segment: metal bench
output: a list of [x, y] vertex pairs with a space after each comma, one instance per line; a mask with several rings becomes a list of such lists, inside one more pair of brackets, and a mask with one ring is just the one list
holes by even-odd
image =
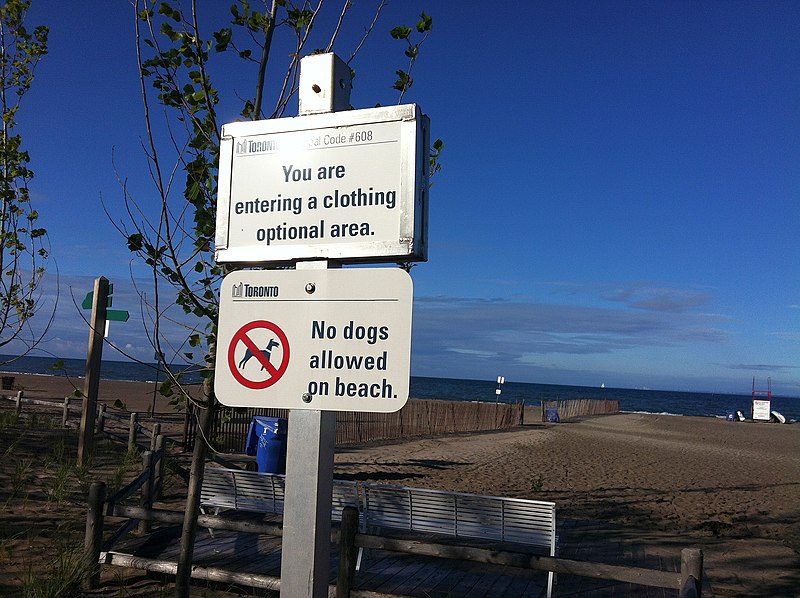
[[[366, 483], [361, 485], [364, 523], [368, 529], [383, 528], [446, 535], [458, 538], [475, 538], [521, 544], [541, 549], [549, 556], [556, 556], [556, 536], [555, 503], [550, 502], [480, 495]], [[549, 571], [547, 583], [547, 596], [551, 597], [554, 575]]]
[[[550, 502], [472, 494], [339, 480], [333, 480], [331, 521], [341, 521], [342, 511], [347, 505], [359, 508], [361, 530], [389, 529], [520, 544], [542, 550], [548, 556], [556, 556], [556, 534], [555, 503]], [[201, 493], [201, 508], [230, 509], [261, 513], [283, 514], [285, 491], [285, 476], [281, 475], [215, 467], [206, 467]], [[554, 577], [549, 571], [547, 582], [547, 596], [551, 597]], [[358, 562], [362, 558], [359, 550]]]
[[[282, 514], [284, 508], [285, 486], [285, 476], [281, 475], [215, 467], [205, 467], [200, 503], [202, 508], [231, 509], [252, 512]], [[333, 487], [331, 516], [333, 521], [340, 521], [343, 508], [347, 506], [360, 507], [357, 482], [335, 480]]]

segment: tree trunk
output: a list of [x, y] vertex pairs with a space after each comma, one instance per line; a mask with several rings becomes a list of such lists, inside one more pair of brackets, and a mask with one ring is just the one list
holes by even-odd
[[200, 409], [200, 417], [199, 428], [201, 433], [196, 435], [182, 531], [180, 553], [176, 576], [175, 598], [188, 598], [190, 594], [190, 581], [192, 566], [194, 544], [196, 533], [207, 446], [207, 439], [210, 433], [217, 406], [217, 402], [213, 392], [213, 378], [207, 378], [203, 381], [202, 392], [207, 407]]

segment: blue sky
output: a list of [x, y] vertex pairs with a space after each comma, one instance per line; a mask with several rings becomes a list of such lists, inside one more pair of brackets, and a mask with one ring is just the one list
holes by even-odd
[[[800, 47], [796, 34], [800, 5], [795, 2], [566, 2], [392, 2], [357, 62], [352, 103], [356, 108], [395, 103], [394, 70], [403, 67], [402, 46], [387, 35], [394, 24], [412, 24], [423, 9], [434, 17], [434, 29], [412, 74], [416, 82], [404, 101], [418, 103], [432, 120], [433, 136], [444, 139], [443, 168], [434, 179], [430, 202], [429, 261], [415, 268], [412, 374], [532, 382], [748, 393], [752, 377], [771, 377], [777, 394], [800, 396], [800, 113]], [[127, 1], [69, 3], [35, 0], [28, 23], [50, 25], [50, 54], [43, 60], [18, 122], [36, 177], [30, 185], [62, 277], [59, 315], [47, 348], [64, 357], [84, 356], [88, 330], [68, 296], [71, 288], [80, 301], [96, 276], [105, 275], [115, 283], [115, 307], [139, 310], [131, 278], [146, 286], [147, 269], [134, 261], [104, 213], [101, 200], [114, 215], [123, 207], [117, 172], [142, 199], [149, 195], [141, 142], [144, 133], [130, 7]], [[252, 72], [239, 72], [232, 60], [216, 74], [231, 121], [237, 117], [236, 94], [249, 95]], [[142, 359], [152, 355], [140, 316], [112, 327], [111, 339]], [[354, 39], [370, 18], [360, 5], [335, 51], [348, 56]], [[228, 19], [224, 2], [199, 2], [211, 27]]]

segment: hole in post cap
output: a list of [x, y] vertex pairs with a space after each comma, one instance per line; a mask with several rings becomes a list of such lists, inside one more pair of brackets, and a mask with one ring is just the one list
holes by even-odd
[[319, 94], [322, 90], [320, 86], [316, 83], [312, 85], [312, 89], [315, 93]]

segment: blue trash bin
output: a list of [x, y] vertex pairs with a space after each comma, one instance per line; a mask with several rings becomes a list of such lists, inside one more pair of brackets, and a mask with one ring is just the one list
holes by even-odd
[[249, 429], [246, 447], [246, 454], [256, 457], [256, 461], [259, 472], [263, 472], [279, 474], [285, 474], [286, 465], [287, 419], [261, 416], [254, 416]]
[[545, 418], [548, 423], [560, 423], [559, 413], [557, 408], [547, 408]]

